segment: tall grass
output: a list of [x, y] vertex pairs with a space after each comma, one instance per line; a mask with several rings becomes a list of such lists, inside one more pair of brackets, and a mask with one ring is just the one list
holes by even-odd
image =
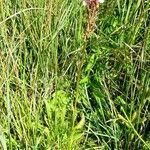
[[[0, 144], [0, 148], [5, 150], [26, 149], [40, 150], [55, 149], [65, 150], [78, 149], [106, 149], [127, 150], [131, 149], [135, 150], [139, 149], [148, 150], [150, 146], [150, 111], [149, 113], [150, 92], [150, 1], [138, 0], [136, 2], [133, 0], [107, 0], [100, 6], [97, 17], [95, 30], [90, 37], [87, 44], [86, 51], [87, 55], [82, 66], [80, 75], [78, 73], [80, 62], [83, 57], [84, 34], [86, 26], [87, 11], [80, 1], [76, 0], [72, 1], [68, 0], [35, 0], [31, 1], [27, 0], [1, 0], [0, 3]], [[74, 112], [74, 104], [76, 100], [76, 109]]]

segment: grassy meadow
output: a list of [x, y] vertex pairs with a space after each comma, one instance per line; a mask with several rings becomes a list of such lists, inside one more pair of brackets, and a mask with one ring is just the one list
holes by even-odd
[[95, 30], [86, 43], [85, 51], [82, 49], [85, 44], [84, 37], [87, 20], [87, 9], [83, 5], [81, 0], [0, 0], [0, 150], [146, 150], [150, 149], [150, 0], [107, 0], [99, 6], [96, 22]]

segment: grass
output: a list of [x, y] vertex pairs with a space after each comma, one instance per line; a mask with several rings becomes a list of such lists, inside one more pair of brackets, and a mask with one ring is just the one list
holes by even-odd
[[[32, 1], [26, 0], [21, 1], [17, 0], [1, 0], [0, 3], [0, 144], [0, 149], [7, 150], [23, 149], [32, 150], [52, 150], [58, 149], [63, 150], [94, 149], [107, 150], [130, 150], [148, 150], [150, 146], [150, 63], [150, 1], [116, 0], [107, 0], [100, 7], [98, 13], [95, 32], [91, 35], [86, 48], [87, 55], [82, 62], [83, 56], [84, 33], [86, 26], [86, 21], [87, 15], [86, 10], [81, 1], [76, 0], [72, 1], [68, 0], [36, 0]], [[78, 71], [82, 60], [81, 71]], [[76, 102], [76, 109], [74, 107]]]

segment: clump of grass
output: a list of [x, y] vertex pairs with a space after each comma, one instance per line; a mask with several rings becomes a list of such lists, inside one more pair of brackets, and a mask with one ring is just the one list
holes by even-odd
[[[149, 128], [150, 120], [149, 106], [150, 78], [149, 56], [150, 42], [149, 11], [150, 5], [149, 1], [113, 1], [115, 0], [106, 1], [99, 9], [94, 1], [90, 1], [93, 5], [87, 5], [88, 16], [86, 21], [85, 13], [85, 9], [78, 0], [71, 1], [67, 0], [45, 1], [41, 0], [29, 1], [28, 0], [20, 1], [2, 0], [0, 3], [0, 148], [5, 150], [24, 149], [119, 149], [149, 149], [150, 140], [149, 138], [150, 132]], [[73, 106], [76, 98], [76, 108]]]

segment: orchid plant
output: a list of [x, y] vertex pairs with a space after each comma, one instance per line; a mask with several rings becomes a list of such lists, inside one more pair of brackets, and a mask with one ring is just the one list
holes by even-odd
[[[79, 97], [79, 88], [80, 90], [79, 86], [81, 77], [82, 68], [86, 59], [87, 53], [86, 51], [88, 40], [93, 32], [94, 32], [95, 27], [96, 23], [97, 9], [98, 11], [99, 5], [99, 4], [104, 2], [104, 0], [83, 0], [83, 5], [87, 7], [88, 15], [87, 22], [87, 26], [85, 30], [84, 39], [84, 43], [81, 49], [82, 50], [82, 54], [79, 60], [78, 59], [77, 74], [76, 89], [75, 96], [76, 94], [75, 98], [74, 107], [73, 115], [75, 118], [74, 117], [74, 121], [76, 117], [75, 114], [77, 107], [77, 105]], [[84, 117], [81, 119], [84, 120]]]

